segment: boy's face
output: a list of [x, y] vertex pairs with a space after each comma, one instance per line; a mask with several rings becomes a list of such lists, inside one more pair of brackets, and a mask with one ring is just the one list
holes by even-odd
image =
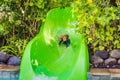
[[67, 36], [63, 36], [63, 41], [67, 41]]

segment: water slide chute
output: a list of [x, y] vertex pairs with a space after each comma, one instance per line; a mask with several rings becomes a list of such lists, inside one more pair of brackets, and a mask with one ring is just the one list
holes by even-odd
[[[71, 8], [55, 8], [48, 12], [45, 23], [41, 27], [41, 29], [38, 35], [30, 41], [25, 50], [22, 60], [20, 70], [20, 80], [87, 80], [87, 72], [89, 68], [89, 64], [88, 51], [84, 38], [82, 35], [74, 31], [77, 24], [77, 19], [75, 14], [73, 13]], [[71, 42], [69, 47], [67, 48], [66, 49], [65, 45], [58, 46], [58, 36], [62, 35], [63, 34], [68, 34]]]

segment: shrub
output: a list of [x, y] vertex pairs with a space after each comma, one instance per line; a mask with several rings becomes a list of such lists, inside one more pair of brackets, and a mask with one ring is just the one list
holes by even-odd
[[39, 32], [41, 23], [45, 21], [45, 18], [48, 11], [53, 8], [60, 7], [70, 6], [72, 0], [4, 0], [0, 1], [0, 51], [3, 51], [9, 54], [10, 55], [15, 55], [19, 57], [21, 57], [27, 43], [30, 40]]
[[87, 44], [95, 51], [98, 50], [105, 50], [109, 51], [115, 48], [120, 48], [120, 18], [120, 7], [118, 2], [118, 6], [116, 7], [112, 5], [111, 6], [109, 0], [85, 0], [87, 1], [83, 0], [78, 0], [74, 2], [73, 11], [77, 13], [78, 21], [78, 26], [76, 27], [76, 31], [77, 31], [84, 35], [86, 39]]

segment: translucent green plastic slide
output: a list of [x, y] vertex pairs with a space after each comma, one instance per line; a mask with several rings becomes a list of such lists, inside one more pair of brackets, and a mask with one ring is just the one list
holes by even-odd
[[[77, 24], [77, 20], [76, 15], [72, 12], [71, 8], [56, 8], [48, 12], [45, 23], [42, 26], [39, 34], [32, 40], [28, 44], [23, 56], [20, 69], [20, 80], [87, 80], [87, 72], [89, 68], [89, 64], [88, 51], [86, 44], [84, 40], [84, 37], [76, 32], [75, 33], [75, 28]], [[62, 34], [68, 34], [71, 42], [69, 47], [67, 48], [66, 49], [65, 45], [58, 46], [58, 36]]]

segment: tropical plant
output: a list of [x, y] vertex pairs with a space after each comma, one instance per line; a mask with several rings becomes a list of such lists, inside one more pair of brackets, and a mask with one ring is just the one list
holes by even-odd
[[[72, 0], [3, 0], [1, 1], [0, 2], [0, 51], [3, 51], [12, 55], [22, 56], [22, 54], [24, 50], [25, 49], [21, 47], [27, 46], [26, 45], [28, 41], [29, 41], [39, 32], [41, 23], [45, 21], [45, 17], [46, 17], [48, 11], [51, 9], [58, 7], [64, 7], [69, 6], [71, 5], [71, 1], [74, 1]], [[17, 45], [18, 44], [20, 45]]]
[[78, 21], [78, 25], [76, 29], [79, 32], [85, 36], [87, 44], [91, 47], [88, 48], [92, 48], [94, 51], [99, 50], [105, 50], [109, 51], [115, 48], [120, 48], [120, 6], [119, 1], [117, 1], [118, 6], [117, 7], [113, 5], [111, 5], [109, 0], [76, 0], [74, 3], [73, 9], [74, 10], [72, 11], [77, 13]]

